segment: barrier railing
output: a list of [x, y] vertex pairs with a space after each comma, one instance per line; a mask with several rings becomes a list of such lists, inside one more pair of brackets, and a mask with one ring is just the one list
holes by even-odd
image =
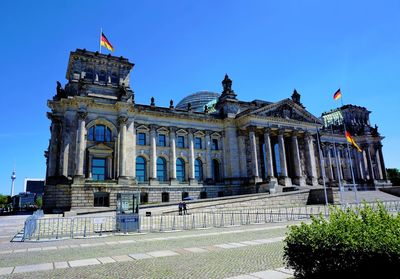
[[[331, 208], [324, 206], [305, 206], [301, 207], [271, 208], [263, 208], [248, 210], [231, 211], [197, 212], [188, 215], [166, 214], [143, 216], [140, 217], [140, 232], [158, 232], [199, 229], [202, 228], [216, 228], [238, 226], [265, 223], [275, 223], [302, 220], [310, 219], [312, 215], [322, 215], [328, 218]], [[108, 235], [116, 233], [126, 233], [126, 231], [117, 231], [116, 224], [116, 216], [55, 218], [43, 218], [43, 212], [29, 216], [25, 223], [24, 232], [24, 240], [51, 240], [63, 238], [81, 238]], [[380, 202], [389, 212], [398, 212], [400, 209], [400, 201]], [[350, 204], [341, 207], [356, 210], [360, 205]], [[378, 207], [378, 203], [369, 203], [374, 208]]]

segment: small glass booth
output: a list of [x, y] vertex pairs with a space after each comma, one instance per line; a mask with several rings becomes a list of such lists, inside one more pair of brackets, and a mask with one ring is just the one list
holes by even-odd
[[124, 232], [124, 233], [129, 232], [138, 232], [140, 229], [139, 206], [140, 200], [140, 194], [137, 192], [133, 193], [118, 193], [117, 196], [116, 220], [116, 225], [117, 231]]

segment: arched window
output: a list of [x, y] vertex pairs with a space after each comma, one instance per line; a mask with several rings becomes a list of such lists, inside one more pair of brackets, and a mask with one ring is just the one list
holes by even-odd
[[160, 157], [158, 157], [157, 162], [157, 177], [158, 181], [166, 181], [167, 179], [166, 162], [164, 158]]
[[220, 176], [220, 168], [218, 160], [214, 159], [212, 161], [212, 172], [213, 180], [217, 182], [220, 181], [221, 177]]
[[145, 181], [147, 176], [146, 173], [146, 161], [144, 157], [140, 156], [139, 155], [136, 159], [136, 178], [138, 182], [143, 182]]
[[203, 172], [202, 161], [200, 159], [196, 159], [195, 162], [195, 179], [198, 181], [202, 181], [203, 179]]
[[279, 146], [277, 142], [274, 146], [275, 161], [276, 171], [277, 176], [281, 176], [281, 168], [280, 159]]
[[185, 181], [185, 163], [183, 159], [179, 158], [178, 158], [176, 162], [176, 172], [177, 180], [181, 182]]
[[110, 142], [112, 138], [112, 134], [111, 129], [107, 127], [104, 125], [97, 125], [90, 127], [88, 131], [88, 140], [92, 141], [103, 142]]

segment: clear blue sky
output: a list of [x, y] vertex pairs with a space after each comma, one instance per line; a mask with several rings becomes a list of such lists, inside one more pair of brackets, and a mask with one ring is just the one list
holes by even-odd
[[50, 123], [46, 116], [46, 101], [54, 95], [57, 79], [64, 85], [69, 52], [79, 47], [97, 51], [100, 26], [115, 48], [115, 55], [127, 57], [136, 64], [133, 72], [131, 85], [138, 103], [149, 103], [151, 95], [155, 97], [157, 105], [168, 106], [170, 97], [177, 102], [187, 94], [201, 90], [221, 91], [221, 81], [227, 72], [233, 80], [233, 88], [242, 100], [260, 99], [276, 101], [289, 97], [295, 87], [301, 93], [303, 105], [316, 116], [339, 105], [332, 100], [332, 94], [341, 86], [345, 103], [364, 106], [371, 110], [371, 124], [378, 124], [380, 132], [387, 138], [383, 141], [386, 167], [400, 167], [400, 128], [398, 122], [400, 102], [400, 1], [297, 1], [243, 1], [197, 1], [193, 0], [169, 1], [2, 1], [0, 12], [1, 56], [2, 64], [0, 71], [1, 104], [0, 117], [2, 123], [0, 133], [0, 193], [10, 194], [10, 175], [15, 161], [17, 168], [16, 192], [22, 191], [24, 177], [40, 178], [45, 176], [45, 160], [43, 154], [48, 144]]

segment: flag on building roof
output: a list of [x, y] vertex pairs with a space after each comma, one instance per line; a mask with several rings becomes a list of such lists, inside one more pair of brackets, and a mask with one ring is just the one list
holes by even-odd
[[101, 32], [100, 44], [104, 47], [111, 51], [114, 51], [114, 47], [111, 44], [106, 37], [103, 32]]
[[342, 95], [340, 89], [340, 88], [334, 93], [333, 97], [335, 101], [336, 100], [340, 99]]
[[359, 152], [362, 152], [361, 148], [357, 145], [350, 133], [347, 131], [345, 131], [345, 135], [348, 142], [352, 144]]

